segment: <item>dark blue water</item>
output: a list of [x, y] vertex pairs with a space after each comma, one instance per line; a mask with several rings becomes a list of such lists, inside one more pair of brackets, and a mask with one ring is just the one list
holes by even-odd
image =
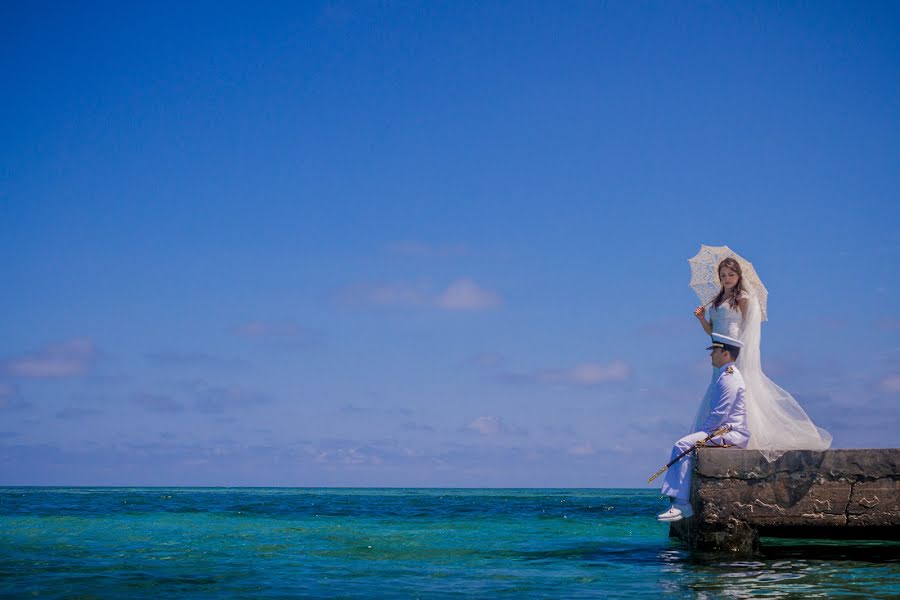
[[770, 544], [759, 558], [735, 560], [727, 556], [691, 554], [667, 536], [667, 526], [656, 523], [654, 515], [665, 506], [656, 492], [639, 490], [308, 489], [264, 488], [0, 488], [0, 594], [4, 597], [152, 598], [174, 597], [211, 598], [522, 596], [563, 598], [596, 597], [622, 598], [651, 597], [693, 598], [890, 597], [900, 595], [900, 545], [882, 544]]

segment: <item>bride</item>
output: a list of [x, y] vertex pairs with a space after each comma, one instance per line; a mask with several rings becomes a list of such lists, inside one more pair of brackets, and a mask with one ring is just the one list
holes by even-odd
[[[721, 289], [710, 305], [707, 319], [705, 306], [696, 307], [694, 313], [707, 334], [718, 333], [738, 339], [744, 344], [736, 364], [745, 381], [745, 399], [748, 427], [751, 435], [747, 448], [759, 450], [769, 461], [775, 460], [786, 451], [794, 449], [825, 450], [830, 447], [832, 437], [830, 433], [817, 427], [791, 395], [773, 382], [762, 372], [760, 359], [761, 313], [759, 301], [754, 291], [744, 284], [740, 262], [733, 258], [726, 258], [717, 265]], [[692, 431], [698, 431], [709, 411], [711, 398], [708, 391], [697, 414]]]

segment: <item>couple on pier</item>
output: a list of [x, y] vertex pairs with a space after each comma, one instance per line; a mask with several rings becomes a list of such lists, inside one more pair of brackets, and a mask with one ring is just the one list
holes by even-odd
[[759, 450], [769, 461], [774, 460], [786, 450], [799, 449], [825, 450], [831, 445], [831, 434], [815, 425], [792, 396], [774, 383], [762, 372], [760, 360], [760, 342], [761, 322], [766, 320], [767, 291], [757, 276], [752, 265], [726, 247], [704, 246], [690, 262], [692, 271], [691, 284], [703, 303], [693, 313], [711, 339], [709, 350], [713, 369], [712, 378], [696, 416], [690, 433], [677, 441], [672, 450], [672, 459], [685, 455], [669, 467], [661, 491], [673, 501], [671, 508], [657, 516], [660, 521], [673, 522], [693, 515], [690, 500], [693, 453], [689, 451], [698, 445], [725, 446]]

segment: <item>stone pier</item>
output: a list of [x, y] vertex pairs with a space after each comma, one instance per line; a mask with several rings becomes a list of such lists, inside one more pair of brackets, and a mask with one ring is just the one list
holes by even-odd
[[670, 536], [681, 538], [692, 548], [703, 550], [722, 550], [749, 553], [758, 550], [760, 536], [807, 538], [900, 540], [900, 449], [870, 449], [814, 451], [789, 451], [771, 464], [756, 450], [702, 448], [697, 451], [692, 488], [693, 517], [670, 525]]

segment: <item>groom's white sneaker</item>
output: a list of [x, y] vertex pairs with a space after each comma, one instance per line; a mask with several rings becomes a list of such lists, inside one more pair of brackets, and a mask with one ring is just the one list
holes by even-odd
[[671, 508], [660, 514], [657, 517], [660, 522], [673, 522], [681, 520], [684, 518], [688, 518], [693, 516], [693, 511], [690, 504], [673, 504]]

